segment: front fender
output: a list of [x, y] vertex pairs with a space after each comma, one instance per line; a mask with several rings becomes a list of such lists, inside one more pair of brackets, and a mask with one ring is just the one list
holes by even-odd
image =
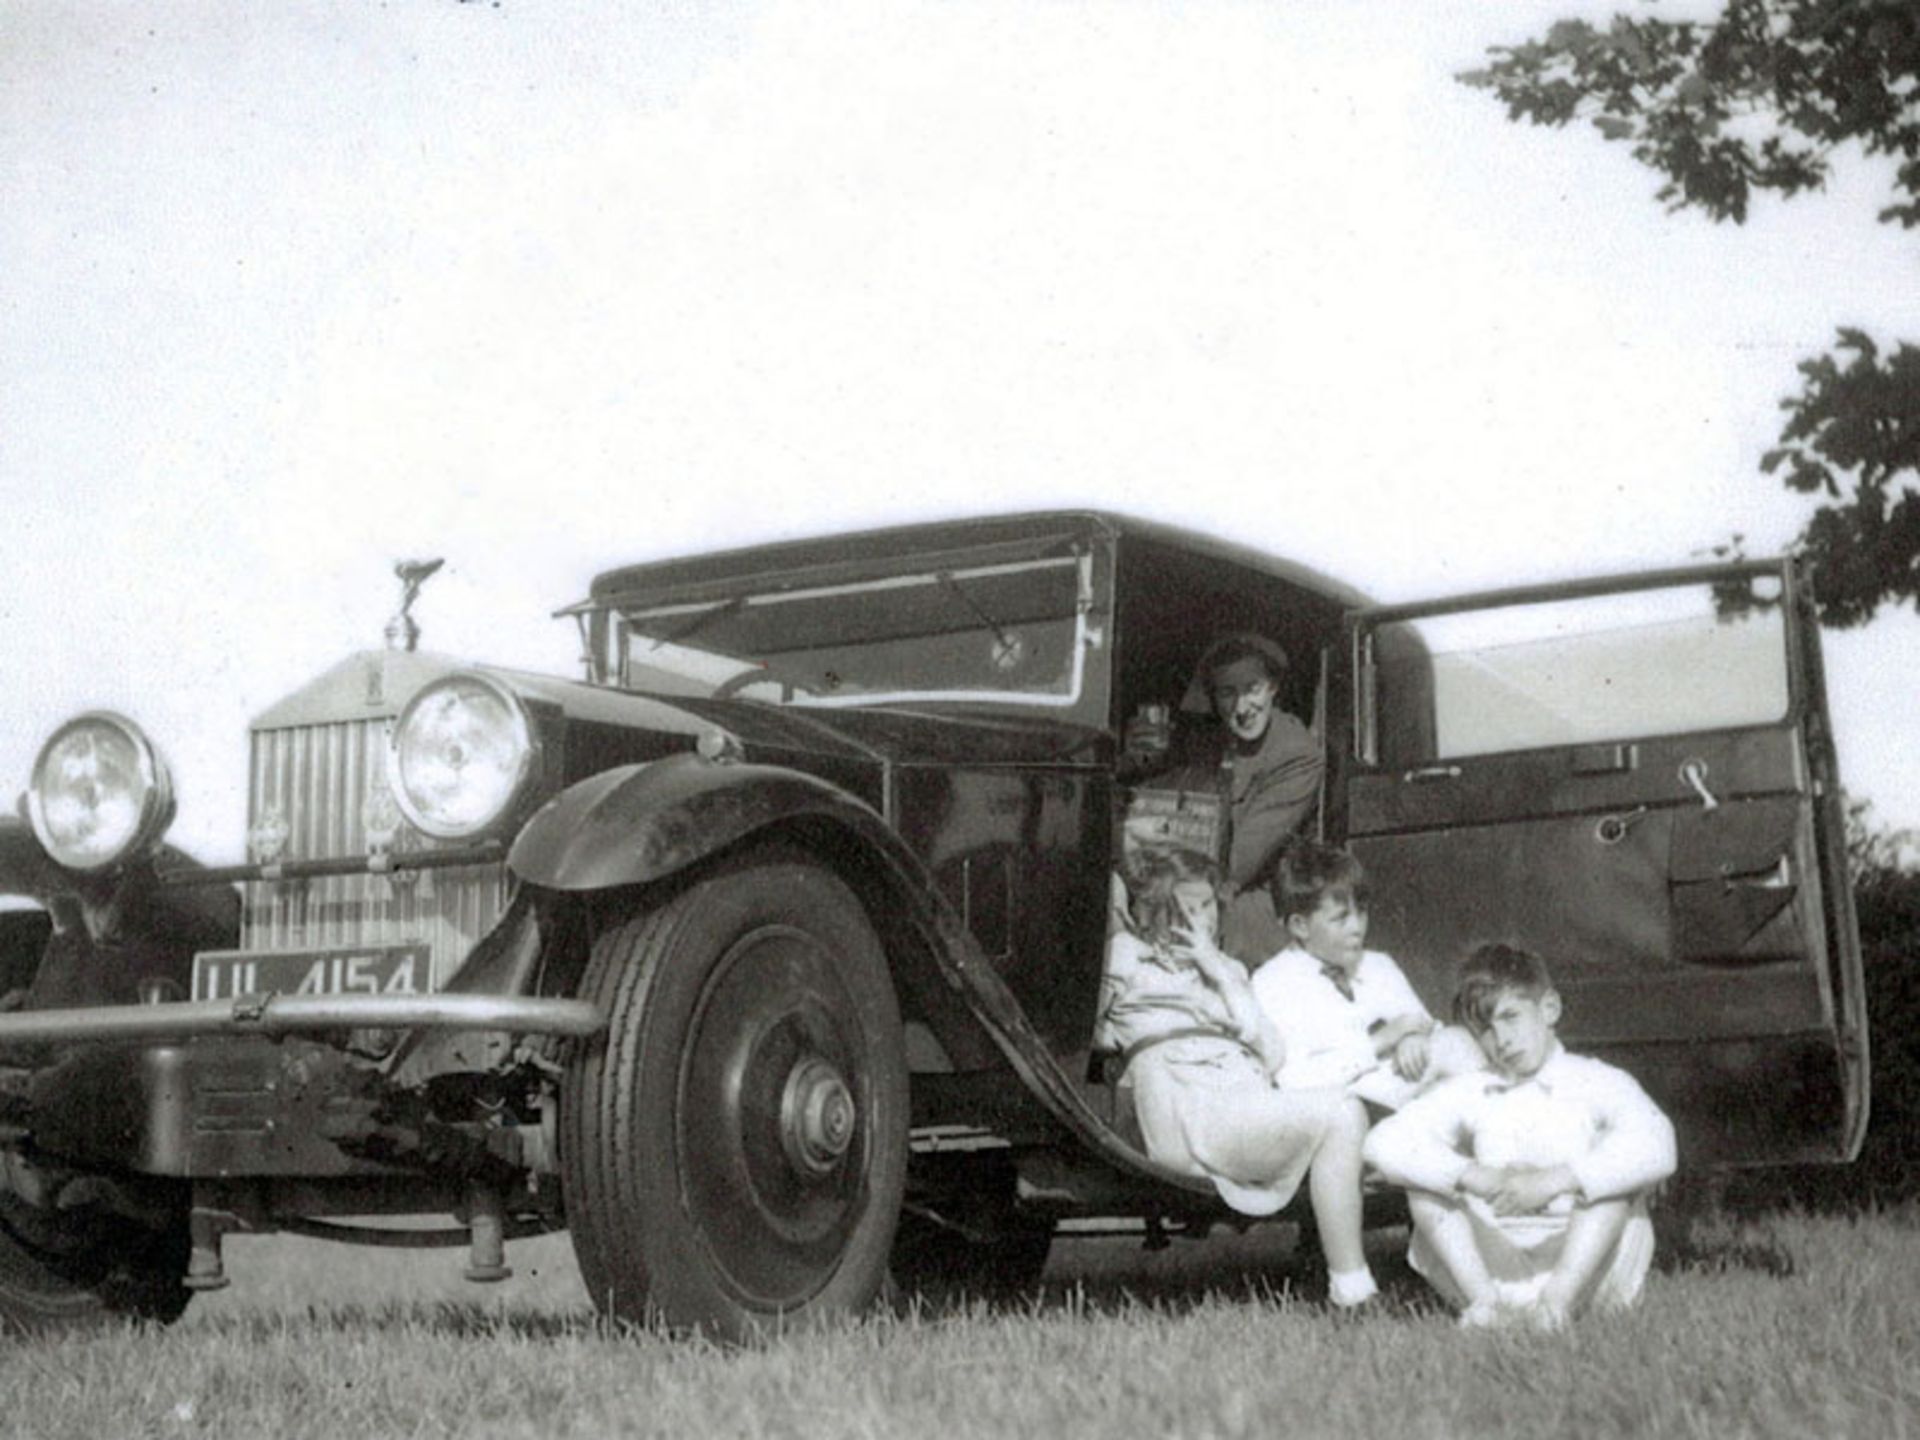
[[24, 988], [23, 1008], [33, 1010], [136, 1002], [145, 981], [168, 982], [184, 995], [191, 985], [192, 956], [197, 950], [232, 948], [238, 941], [240, 893], [230, 885], [169, 885], [160, 875], [187, 876], [205, 867], [170, 845], [102, 874], [83, 874], [63, 869], [46, 854], [25, 822], [0, 816], [0, 895], [29, 897], [47, 911], [45, 922], [13, 921], [6, 928], [2, 988]]
[[837, 822], [867, 842], [871, 853], [901, 882], [895, 892], [903, 914], [929, 941], [936, 965], [1024, 1083], [1081, 1143], [1119, 1170], [1199, 1193], [1205, 1184], [1155, 1163], [1135, 1149], [1091, 1109], [923, 867], [873, 809], [827, 781], [779, 766], [711, 762], [684, 754], [604, 772], [571, 787], [539, 810], [523, 829], [509, 853], [508, 866], [526, 882], [560, 891], [586, 891], [658, 880], [777, 822], [798, 818], [821, 818]]
[[712, 762], [686, 753], [648, 762], [613, 768], [573, 785], [538, 810], [515, 838], [507, 864], [525, 882], [556, 890], [578, 892], [644, 883], [669, 876], [778, 821], [814, 815], [838, 821], [886, 850], [900, 845], [878, 814], [848, 792], [814, 776], [773, 765]]

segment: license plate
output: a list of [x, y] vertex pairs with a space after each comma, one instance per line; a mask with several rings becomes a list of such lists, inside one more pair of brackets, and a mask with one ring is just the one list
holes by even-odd
[[249, 994], [322, 995], [419, 993], [427, 987], [429, 948], [424, 944], [395, 946], [259, 952], [203, 952], [194, 957], [193, 996], [196, 1000], [217, 999]]

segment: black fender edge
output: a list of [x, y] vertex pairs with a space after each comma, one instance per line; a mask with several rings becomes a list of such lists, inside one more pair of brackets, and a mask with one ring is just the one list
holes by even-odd
[[839, 857], [862, 872], [860, 889], [880, 884], [935, 966], [1016, 1075], [1073, 1138], [1117, 1169], [1188, 1190], [1208, 1189], [1204, 1182], [1160, 1166], [1129, 1145], [1088, 1105], [924, 867], [875, 810], [855, 796], [817, 777], [782, 767], [680, 756], [610, 769], [570, 787], [541, 808], [524, 826], [509, 852], [508, 866], [522, 882], [560, 892], [587, 892], [661, 881], [756, 836], [830, 832], [839, 836]]

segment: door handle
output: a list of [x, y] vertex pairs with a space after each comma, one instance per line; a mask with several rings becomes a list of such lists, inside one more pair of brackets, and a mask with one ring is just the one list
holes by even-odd
[[1679, 768], [1679, 778], [1696, 792], [1703, 804], [1703, 809], [1710, 811], [1718, 808], [1720, 803], [1705, 783], [1709, 767], [1705, 761], [1696, 757], [1685, 760]]
[[1402, 773], [1402, 783], [1424, 783], [1441, 780], [1457, 779], [1463, 772], [1459, 765], [1435, 765], [1412, 769]]

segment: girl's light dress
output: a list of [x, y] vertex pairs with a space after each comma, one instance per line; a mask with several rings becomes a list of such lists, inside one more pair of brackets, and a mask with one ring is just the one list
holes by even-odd
[[1241, 1036], [1226, 1002], [1193, 965], [1164, 957], [1136, 935], [1120, 931], [1110, 940], [1096, 1044], [1128, 1056], [1119, 1084], [1123, 1094], [1130, 1091], [1146, 1154], [1177, 1172], [1211, 1180], [1225, 1202], [1240, 1213], [1261, 1217], [1279, 1211], [1293, 1197], [1324, 1137], [1346, 1102], [1338, 1089], [1278, 1091], [1247, 1036]]

